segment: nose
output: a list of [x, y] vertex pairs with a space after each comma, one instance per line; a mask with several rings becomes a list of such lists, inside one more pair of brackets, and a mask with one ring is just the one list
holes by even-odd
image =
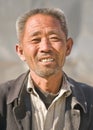
[[52, 47], [51, 43], [50, 43], [48, 38], [44, 38], [41, 40], [40, 47], [40, 51], [43, 52], [50, 52], [52, 48]]

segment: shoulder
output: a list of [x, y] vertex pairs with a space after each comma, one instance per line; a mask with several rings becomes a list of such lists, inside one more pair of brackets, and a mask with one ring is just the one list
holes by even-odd
[[19, 76], [15, 79], [8, 81], [4, 83], [0, 84], [0, 97], [6, 97], [7, 96], [11, 89], [15, 89], [18, 84], [21, 85], [25, 78], [28, 73], [27, 71], [26, 73], [24, 73]]
[[8, 81], [4, 83], [0, 84], [0, 97], [4, 96], [5, 94], [6, 96], [11, 87], [14, 81], [15, 80], [10, 80], [12, 81]]
[[[0, 116], [6, 115], [7, 104], [8, 105], [10, 102], [11, 104], [13, 100], [16, 99], [19, 94], [20, 91], [22, 86], [23, 86], [24, 82], [25, 78], [26, 79], [28, 72], [27, 73], [21, 74], [18, 78], [8, 81], [4, 83], [0, 84]], [[1, 121], [1, 116], [0, 119]]]
[[89, 100], [93, 102], [93, 86], [89, 85], [88, 84], [76, 81], [74, 79], [70, 78], [68, 78], [69, 82], [73, 85], [71, 86], [75, 86], [73, 88], [73, 92], [74, 90], [76, 94], [77, 92], [78, 96], [80, 92], [84, 97], [85, 95], [86, 100], [89, 101]]
[[90, 85], [82, 82], [79, 82], [71, 78], [68, 78], [69, 82], [75, 86], [81, 88], [81, 89], [86, 91], [87, 90], [91, 91], [92, 89], [93, 91], [93, 86]]

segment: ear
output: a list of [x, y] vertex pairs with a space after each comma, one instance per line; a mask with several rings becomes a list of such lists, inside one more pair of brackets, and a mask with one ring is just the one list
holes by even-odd
[[24, 50], [23, 51], [23, 46], [19, 43], [20, 44], [16, 44], [16, 51], [18, 55], [22, 61], [25, 61]]
[[68, 38], [67, 40], [66, 47], [66, 56], [68, 56], [71, 52], [73, 44], [73, 42], [72, 38]]

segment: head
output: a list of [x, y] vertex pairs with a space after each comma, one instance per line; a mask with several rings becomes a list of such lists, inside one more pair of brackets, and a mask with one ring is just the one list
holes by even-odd
[[65, 17], [63, 11], [62, 11], [59, 9], [52, 9], [46, 8], [42, 8], [40, 9], [34, 9], [26, 13], [22, 16], [18, 18], [16, 25], [17, 32], [17, 36], [19, 41], [19, 44], [16, 45], [16, 48], [17, 52], [21, 59], [27, 63], [30, 69], [30, 71], [34, 73], [39, 76], [44, 77], [48, 77], [52, 75], [56, 74], [62, 71], [62, 69], [67, 55], [68, 56], [70, 54], [72, 46], [73, 43], [71, 38], [68, 38], [68, 31]]
[[18, 18], [16, 22], [16, 27], [17, 37], [19, 41], [20, 41], [24, 34], [25, 25], [27, 21], [29, 18], [29, 17], [33, 17], [31, 16], [38, 14], [49, 15], [54, 17], [58, 19], [60, 23], [62, 30], [65, 34], [67, 39], [68, 35], [68, 31], [66, 19], [64, 13], [61, 9], [55, 8], [50, 9], [52, 8], [36, 8], [38, 9], [34, 9], [27, 12], [21, 16], [19, 17]]

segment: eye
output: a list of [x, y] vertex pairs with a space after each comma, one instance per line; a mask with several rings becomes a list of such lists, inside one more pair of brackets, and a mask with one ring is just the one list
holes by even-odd
[[61, 40], [58, 36], [52, 36], [48, 39], [50, 39], [50, 41], [55, 42], [57, 42]]
[[41, 40], [41, 38], [32, 38], [31, 43], [36, 44], [40, 42]]

